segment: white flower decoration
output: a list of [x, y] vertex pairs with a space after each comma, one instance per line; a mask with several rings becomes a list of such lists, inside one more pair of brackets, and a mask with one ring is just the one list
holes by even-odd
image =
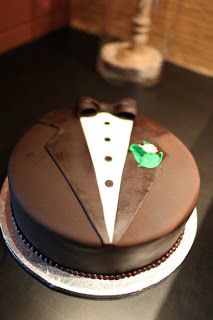
[[148, 143], [149, 144], [140, 145], [146, 153], [157, 153], [158, 151], [157, 147], [155, 145]]

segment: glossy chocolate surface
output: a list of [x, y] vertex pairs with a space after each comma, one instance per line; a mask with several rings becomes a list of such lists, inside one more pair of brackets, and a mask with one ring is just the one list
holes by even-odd
[[170, 132], [158, 123], [142, 115], [136, 117], [130, 143], [140, 143], [145, 139], [156, 145], [165, 155], [162, 165], [155, 169], [148, 169], [138, 168], [130, 152], [128, 153], [122, 179], [113, 243], [109, 245], [104, 221], [99, 193], [92, 163], [79, 121], [69, 109], [56, 111], [46, 115], [31, 129], [27, 132], [14, 149], [9, 164], [8, 172], [13, 213], [22, 232], [33, 245], [46, 256], [61, 264], [80, 271], [107, 274], [112, 274], [133, 270], [150, 263], [159, 258], [169, 250], [176, 241], [184, 227], [185, 222], [191, 213], [198, 199], [199, 185], [199, 174], [192, 155], [182, 143]]

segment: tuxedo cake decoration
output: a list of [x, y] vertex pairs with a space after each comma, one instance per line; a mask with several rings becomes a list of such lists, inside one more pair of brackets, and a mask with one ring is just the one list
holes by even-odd
[[[114, 105], [99, 103], [95, 102], [96, 105], [101, 106], [98, 108], [98, 113], [91, 116], [85, 116], [85, 113], [91, 115], [91, 110], [89, 105], [89, 98], [81, 98], [80, 107], [85, 104], [88, 108], [84, 107], [84, 112], [80, 114], [80, 120], [94, 168], [100, 196], [103, 209], [104, 219], [109, 239], [109, 243], [112, 243], [113, 239], [116, 216], [121, 182], [123, 170], [129, 146], [130, 137], [132, 132], [133, 120], [136, 113], [136, 107], [135, 102], [130, 99], [125, 99]], [[105, 140], [109, 138], [110, 142]]]
[[82, 277], [113, 280], [132, 276], [159, 266], [163, 262], [176, 250], [183, 236], [185, 226], [197, 203], [199, 191], [199, 173], [195, 162], [191, 154], [181, 141], [162, 125], [142, 114], [138, 114], [136, 103], [133, 99], [127, 98], [115, 103], [100, 102], [90, 97], [81, 97], [75, 108], [59, 109], [45, 115], [23, 136], [14, 149], [9, 161], [8, 172], [10, 205], [15, 225], [32, 248], [48, 261], [52, 261], [72, 273]]

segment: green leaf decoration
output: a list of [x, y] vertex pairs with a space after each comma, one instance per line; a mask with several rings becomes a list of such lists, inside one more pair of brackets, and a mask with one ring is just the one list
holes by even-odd
[[[131, 144], [129, 149], [132, 153], [134, 158], [138, 165], [138, 167], [150, 168], [154, 168], [158, 167], [161, 163], [163, 159], [163, 152], [155, 153], [149, 153], [143, 150], [143, 149], [140, 145], [136, 144]], [[143, 141], [144, 144], [151, 144], [147, 141]]]

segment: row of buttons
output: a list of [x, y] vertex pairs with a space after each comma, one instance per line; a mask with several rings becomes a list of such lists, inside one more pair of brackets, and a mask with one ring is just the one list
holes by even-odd
[[[105, 184], [107, 187], [112, 187], [113, 185], [113, 181], [111, 180], [107, 180], [106, 179]], [[105, 159], [105, 161], [112, 161], [112, 157], [110, 156], [106, 156]], [[107, 142], [109, 142], [112, 140], [108, 137], [107, 136], [104, 140]], [[110, 125], [110, 122], [106, 122], [103, 124], [107, 125]]]

